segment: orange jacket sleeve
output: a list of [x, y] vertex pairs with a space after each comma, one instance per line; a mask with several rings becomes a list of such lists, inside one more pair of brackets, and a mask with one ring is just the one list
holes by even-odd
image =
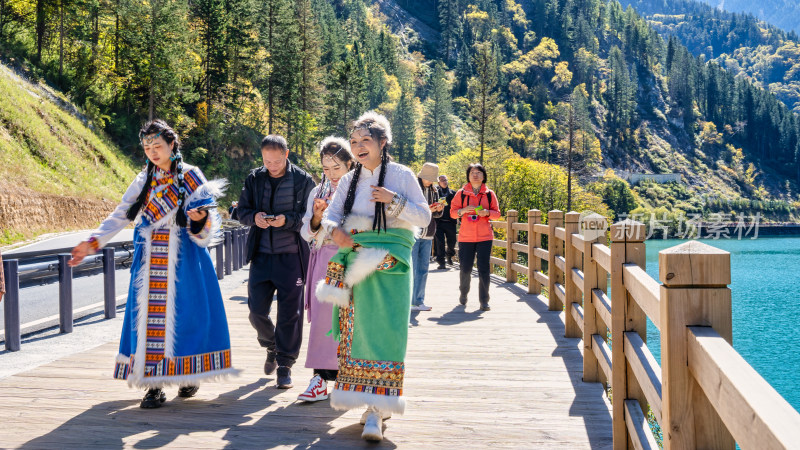
[[462, 203], [462, 199], [463, 189], [459, 189], [454, 196], [451, 202], [450, 209], [450, 215], [452, 219], [459, 219], [458, 210], [463, 207]]
[[491, 191], [492, 192], [491, 199], [489, 219], [492, 220], [496, 220], [500, 219], [501, 215], [498, 198], [495, 192]]

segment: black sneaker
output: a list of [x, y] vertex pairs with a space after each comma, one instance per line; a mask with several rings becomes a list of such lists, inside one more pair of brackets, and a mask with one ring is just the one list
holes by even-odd
[[140, 404], [140, 408], [150, 409], [157, 408], [161, 407], [166, 400], [166, 396], [162, 389], [158, 388], [149, 389]]
[[446, 265], [442, 262], [440, 262], [437, 268], [437, 270], [445, 270], [447, 269]]
[[285, 366], [281, 366], [277, 368], [277, 388], [282, 389], [288, 389], [293, 387], [291, 376], [291, 371], [290, 367]]
[[453, 265], [454, 265], [452, 257], [448, 257], [447, 259], [447, 263], [452, 266]]
[[462, 305], [466, 305], [467, 303], [467, 295], [461, 294], [460, 298], [459, 299], [459, 303]]
[[488, 303], [482, 303], [480, 307], [480, 310], [483, 311], [490, 311], [491, 309]]
[[192, 397], [196, 394], [199, 389], [199, 386], [186, 386], [184, 387], [180, 387], [178, 392], [178, 396], [183, 398], [187, 398]]
[[273, 352], [268, 352], [268, 354], [264, 366], [264, 373], [267, 375], [272, 375], [275, 371], [278, 366], [276, 362], [276, 354]]

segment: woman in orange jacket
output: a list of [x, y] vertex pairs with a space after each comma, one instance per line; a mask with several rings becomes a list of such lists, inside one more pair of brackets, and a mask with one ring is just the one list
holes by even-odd
[[471, 164], [466, 171], [468, 183], [456, 193], [451, 204], [450, 213], [452, 218], [462, 220], [458, 236], [459, 245], [460, 275], [460, 305], [466, 305], [468, 293], [470, 289], [471, 273], [477, 254], [477, 267], [479, 275], [479, 292], [480, 310], [489, 311], [490, 258], [494, 236], [490, 221], [499, 219], [501, 215], [497, 195], [486, 186], [487, 176], [485, 168], [480, 164]]

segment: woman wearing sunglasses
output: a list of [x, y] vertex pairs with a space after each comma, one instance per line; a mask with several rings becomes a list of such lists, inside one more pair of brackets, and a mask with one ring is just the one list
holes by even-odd
[[485, 168], [480, 164], [471, 164], [467, 169], [466, 174], [468, 182], [455, 195], [451, 204], [450, 214], [453, 219], [461, 219], [461, 225], [458, 236], [459, 246], [460, 276], [460, 305], [466, 305], [471, 281], [471, 273], [477, 255], [477, 266], [479, 277], [479, 298], [481, 311], [489, 311], [490, 259], [494, 236], [490, 221], [499, 219], [501, 214], [497, 197], [495, 193], [486, 186], [487, 176]]

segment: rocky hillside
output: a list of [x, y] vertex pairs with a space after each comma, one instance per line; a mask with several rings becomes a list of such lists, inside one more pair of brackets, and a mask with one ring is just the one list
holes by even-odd
[[0, 239], [0, 245], [31, 237], [41, 233], [93, 227], [112, 210], [137, 171], [132, 162], [101, 134], [87, 127], [73, 108], [58, 92], [39, 84], [27, 81], [5, 65], [0, 65], [0, 135]]

